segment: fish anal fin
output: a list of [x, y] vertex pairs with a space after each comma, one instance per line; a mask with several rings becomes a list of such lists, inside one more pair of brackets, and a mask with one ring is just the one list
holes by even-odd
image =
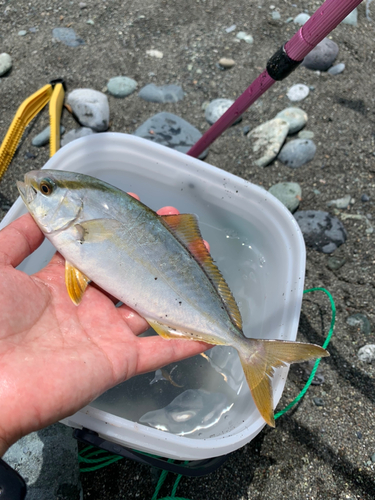
[[65, 281], [67, 289], [69, 296], [75, 305], [79, 305], [82, 299], [84, 293], [90, 281], [88, 277], [72, 265], [70, 262], [66, 261], [65, 264]]
[[225, 280], [218, 269], [204, 243], [199, 227], [197, 217], [192, 214], [179, 214], [175, 215], [171, 215], [159, 216], [169, 228], [180, 242], [187, 248], [204, 270], [219, 294], [232, 320], [237, 327], [242, 331], [242, 321], [240, 312], [235, 300]]
[[168, 327], [154, 320], [151, 320], [146, 318], [146, 320], [151, 327], [155, 330], [158, 335], [167, 340], [174, 339], [187, 339], [186, 335], [183, 334], [178, 332], [174, 332]]
[[313, 344], [273, 340], [265, 340], [243, 339], [238, 350], [242, 366], [255, 403], [262, 417], [268, 425], [274, 427], [275, 423], [273, 412], [273, 397], [271, 380], [274, 373], [274, 368], [280, 367], [289, 364], [329, 356], [329, 353], [321, 347]]

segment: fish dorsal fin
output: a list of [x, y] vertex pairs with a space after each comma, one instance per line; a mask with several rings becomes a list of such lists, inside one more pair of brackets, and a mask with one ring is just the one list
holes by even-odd
[[90, 281], [90, 279], [71, 264], [67, 260], [65, 263], [65, 281], [68, 293], [71, 299], [75, 305], [79, 305], [82, 299], [84, 293]]
[[205, 245], [199, 229], [197, 217], [191, 214], [179, 214], [175, 215], [168, 215], [160, 216], [179, 241], [188, 249], [202, 267], [210, 279], [220, 296], [232, 320], [237, 327], [242, 331], [242, 322], [241, 315], [235, 300], [227, 284], [213, 260]]

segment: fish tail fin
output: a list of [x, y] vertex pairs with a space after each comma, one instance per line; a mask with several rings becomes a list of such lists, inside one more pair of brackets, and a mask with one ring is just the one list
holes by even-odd
[[244, 372], [255, 403], [262, 417], [270, 427], [275, 427], [275, 422], [273, 412], [273, 399], [271, 379], [274, 373], [274, 368], [293, 363], [306, 361], [311, 359], [329, 356], [328, 352], [320, 346], [304, 343], [275, 340], [266, 340], [244, 339], [238, 351]]

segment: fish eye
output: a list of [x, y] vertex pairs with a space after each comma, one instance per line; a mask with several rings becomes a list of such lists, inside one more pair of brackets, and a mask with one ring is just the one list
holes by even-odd
[[47, 196], [48, 196], [52, 193], [54, 186], [53, 182], [50, 179], [46, 178], [48, 179], [43, 179], [40, 183], [40, 189], [41, 193]]

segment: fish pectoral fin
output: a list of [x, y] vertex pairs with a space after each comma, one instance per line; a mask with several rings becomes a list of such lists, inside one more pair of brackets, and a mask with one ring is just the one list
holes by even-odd
[[75, 305], [79, 305], [82, 299], [84, 293], [90, 281], [88, 277], [72, 265], [70, 262], [66, 261], [65, 264], [65, 281], [67, 289], [69, 296]]
[[187, 339], [187, 337], [182, 333], [180, 333], [176, 331], [171, 331], [170, 328], [154, 320], [151, 320], [146, 318], [146, 320], [151, 327], [152, 328], [163, 338], [168, 340], [173, 339]]
[[115, 219], [104, 219], [95, 219], [84, 221], [79, 223], [74, 226], [77, 232], [77, 239], [81, 244], [85, 243], [95, 243], [104, 241], [109, 238], [114, 236], [118, 231], [122, 229], [123, 225], [122, 223]]

